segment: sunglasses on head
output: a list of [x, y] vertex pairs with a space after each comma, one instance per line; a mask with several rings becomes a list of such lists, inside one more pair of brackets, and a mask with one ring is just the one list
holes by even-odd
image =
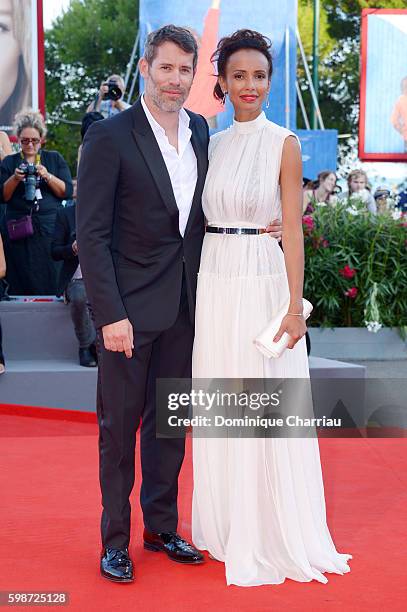
[[21, 138], [20, 142], [24, 145], [27, 145], [31, 143], [34, 145], [36, 145], [40, 143], [40, 139], [38, 138], [27, 138], [23, 137], [25, 138]]

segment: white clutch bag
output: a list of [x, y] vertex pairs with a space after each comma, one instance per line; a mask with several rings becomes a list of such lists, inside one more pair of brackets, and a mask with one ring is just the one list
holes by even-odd
[[[288, 303], [287, 303], [260, 334], [255, 338], [254, 343], [259, 350], [268, 358], [276, 358], [281, 356], [288, 344], [290, 337], [285, 331], [278, 342], [274, 342], [273, 339], [280, 327], [283, 318], [287, 312], [288, 307]], [[307, 300], [303, 298], [303, 315], [306, 320], [313, 309], [313, 305]]]

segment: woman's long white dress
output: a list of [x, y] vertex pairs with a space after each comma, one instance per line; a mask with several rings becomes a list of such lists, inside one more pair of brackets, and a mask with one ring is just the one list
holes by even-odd
[[[328, 529], [318, 442], [316, 438], [260, 438], [193, 438], [194, 491], [193, 498], [192, 533], [194, 544], [200, 549], [209, 551], [216, 559], [225, 563], [227, 584], [246, 586], [281, 583], [287, 578], [303, 582], [313, 580], [328, 582], [324, 572], [343, 574], [350, 571], [348, 562], [352, 555], [337, 553]], [[305, 337], [278, 359], [264, 358], [252, 342], [255, 337], [286, 302], [289, 292], [283, 253], [277, 241], [267, 235], [228, 235], [207, 233], [204, 240], [198, 282], [195, 339], [193, 357], [193, 377], [200, 379], [223, 378], [262, 378], [309, 377]], [[283, 142], [292, 132], [269, 121], [263, 113], [253, 121], [236, 123], [210, 140], [210, 161], [203, 197], [204, 212], [209, 224], [230, 227], [266, 227], [271, 220], [282, 217], [278, 185]]]

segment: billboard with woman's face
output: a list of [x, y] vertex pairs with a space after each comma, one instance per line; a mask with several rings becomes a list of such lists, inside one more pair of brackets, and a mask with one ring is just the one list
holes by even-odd
[[43, 49], [42, 10], [42, 0], [0, 0], [0, 129], [10, 134], [15, 114], [25, 107], [44, 110]]
[[362, 36], [361, 55], [362, 59], [360, 105], [359, 148], [359, 158], [368, 161], [407, 161], [407, 9], [363, 9], [362, 14]]

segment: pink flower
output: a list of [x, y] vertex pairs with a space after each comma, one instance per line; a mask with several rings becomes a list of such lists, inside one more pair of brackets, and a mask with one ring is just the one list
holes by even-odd
[[325, 239], [323, 239], [322, 244], [323, 247], [326, 248], [329, 246], [329, 241]]
[[353, 299], [355, 298], [358, 292], [358, 288], [356, 287], [351, 287], [351, 288], [344, 292], [344, 295]]
[[303, 224], [306, 226], [307, 230], [313, 230], [314, 228], [314, 221], [312, 216], [310, 215], [304, 215], [303, 218]]
[[354, 277], [356, 273], [356, 269], [350, 268], [350, 266], [349, 265], [345, 265], [344, 268], [340, 269], [339, 272], [344, 278], [349, 278], [349, 279]]

